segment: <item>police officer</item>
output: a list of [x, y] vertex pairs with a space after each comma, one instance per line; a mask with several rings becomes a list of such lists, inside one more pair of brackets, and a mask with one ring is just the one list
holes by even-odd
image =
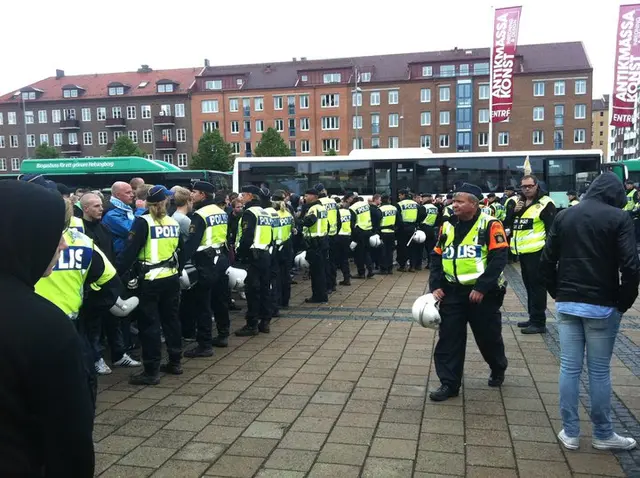
[[339, 211], [340, 228], [336, 240], [336, 252], [335, 261], [336, 267], [340, 269], [343, 275], [343, 280], [338, 284], [345, 286], [351, 285], [351, 275], [349, 263], [351, 236], [351, 212], [349, 209], [349, 203], [354, 194], [349, 192], [343, 197]]
[[[354, 253], [354, 261], [356, 265], [358, 274], [356, 277], [361, 279], [374, 277], [375, 273], [374, 274], [370, 253], [370, 246], [369, 239], [373, 234], [373, 229], [371, 215], [370, 206], [362, 197], [355, 197], [349, 208], [351, 212], [351, 219], [352, 241], [357, 243]], [[369, 272], [365, 275], [365, 269]]]
[[387, 275], [393, 274], [393, 255], [395, 243], [395, 237], [397, 221], [397, 208], [390, 203], [390, 196], [386, 194], [381, 196], [381, 204], [379, 208], [381, 214], [380, 227], [380, 234], [382, 242], [380, 265], [380, 274]]
[[326, 189], [323, 184], [317, 184], [315, 187], [319, 194], [319, 201], [324, 206], [327, 211], [328, 229], [327, 241], [328, 253], [328, 259], [325, 270], [327, 279], [326, 280], [327, 288], [328, 292], [332, 292], [336, 290], [337, 278], [337, 269], [335, 264], [336, 246], [336, 238], [341, 224], [338, 220], [338, 207], [336, 201], [332, 198], [328, 197]]
[[430, 289], [440, 304], [439, 310], [442, 321], [440, 325], [439, 336], [434, 353], [434, 363], [442, 386], [428, 395], [432, 401], [442, 401], [458, 395], [463, 373], [467, 335], [467, 322], [471, 327], [477, 344], [491, 371], [488, 386], [497, 387], [503, 384], [507, 363], [501, 331], [501, 315], [500, 311], [506, 290], [502, 273], [506, 265], [508, 248], [502, 224], [494, 218], [479, 211], [479, 202], [483, 197], [480, 187], [465, 183], [456, 190], [453, 204], [454, 216], [442, 226], [436, 247], [433, 252], [430, 280]]
[[302, 222], [303, 228], [302, 232], [306, 247], [306, 259], [309, 264], [311, 282], [312, 296], [304, 301], [308, 303], [324, 303], [328, 301], [328, 288], [326, 282], [326, 238], [328, 234], [328, 215], [326, 209], [319, 200], [317, 189], [313, 188], [305, 191], [305, 203], [302, 213]]
[[[376, 234], [380, 235], [380, 226], [382, 219], [382, 214], [380, 210], [381, 200], [382, 195], [377, 193], [372, 196], [369, 202], [372, 226], [372, 234]], [[374, 272], [379, 272], [381, 265], [382, 247], [370, 247], [369, 251]]]
[[292, 235], [294, 220], [285, 202], [286, 195], [283, 190], [276, 190], [272, 195], [272, 200], [273, 208], [277, 211], [278, 221], [278, 228], [276, 233], [274, 233], [275, 251], [280, 279], [276, 285], [279, 288], [275, 291], [275, 295], [277, 302], [277, 307], [285, 309], [289, 309], [289, 303], [291, 292], [291, 272], [293, 256], [293, 244]]
[[264, 200], [264, 192], [254, 184], [242, 187], [244, 210], [240, 220], [236, 240], [236, 257], [247, 266], [247, 276], [245, 282], [245, 291], [247, 303], [246, 320], [246, 325], [234, 332], [236, 336], [252, 336], [261, 333], [269, 333], [272, 310], [270, 288], [271, 254], [273, 242], [272, 218], [261, 206]]
[[[131, 377], [129, 383], [135, 385], [157, 385], [160, 380], [159, 371], [178, 375], [182, 373], [181, 363], [181, 326], [179, 316], [180, 288], [179, 275], [184, 263], [181, 252], [182, 244], [179, 223], [167, 215], [167, 196], [164, 188], [156, 185], [150, 189], [146, 202], [148, 209], [140, 216], [135, 219], [124, 250], [117, 260], [117, 272], [122, 275], [130, 270], [135, 263], [140, 303], [138, 310], [138, 325], [144, 371]], [[168, 363], [161, 365], [161, 328], [164, 335], [169, 359]]]
[[420, 229], [424, 231], [426, 236], [425, 245], [427, 256], [427, 268], [430, 268], [431, 252], [435, 245], [437, 236], [436, 225], [439, 213], [438, 207], [433, 203], [431, 195], [427, 195], [424, 199], [423, 205], [425, 216], [422, 222]]
[[629, 179], [625, 181], [625, 188], [627, 196], [627, 203], [623, 209], [627, 211], [632, 211], [637, 203], [640, 202], [639, 194], [637, 190], [633, 181]]
[[556, 208], [554, 203], [541, 188], [536, 177], [531, 175], [525, 175], [521, 180], [522, 196], [515, 207], [510, 248], [513, 254], [517, 255], [521, 265], [522, 278], [527, 291], [529, 320], [517, 323], [523, 334], [546, 333], [546, 317], [547, 293], [543, 282], [540, 276], [540, 260], [545, 243], [556, 213]]
[[422, 250], [423, 246], [412, 241], [409, 242], [413, 234], [417, 229], [419, 224], [424, 218], [425, 213], [420, 211], [419, 205], [412, 199], [410, 199], [408, 190], [401, 190], [398, 194], [399, 201], [397, 205], [398, 212], [397, 255], [397, 261], [399, 265], [398, 271], [405, 272], [407, 263], [409, 261], [409, 267], [408, 272], [414, 272], [420, 265], [422, 261]]
[[578, 198], [577, 192], [574, 190], [570, 191], [569, 190], [566, 194], [568, 199], [568, 207], [571, 207], [576, 205], [580, 202]]
[[270, 278], [272, 317], [279, 317], [279, 296], [281, 288], [281, 280], [279, 260], [280, 261], [278, 248], [276, 247], [278, 238], [280, 234], [280, 218], [277, 211], [273, 205], [271, 199], [271, 194], [269, 188], [262, 187], [262, 207], [270, 216], [272, 220], [271, 224], [272, 228], [273, 242], [273, 246], [271, 255]]
[[499, 201], [495, 193], [489, 193], [487, 196], [487, 202], [492, 211], [492, 215], [503, 223], [506, 218], [506, 209], [504, 205]]
[[[213, 346], [227, 347], [230, 326], [229, 315], [229, 291], [226, 271], [229, 266], [228, 255], [226, 244], [228, 220], [227, 214], [214, 200], [214, 187], [210, 182], [198, 181], [193, 184], [191, 195], [194, 210], [191, 220], [188, 237], [185, 243], [183, 255], [185, 259], [191, 259], [197, 271], [198, 280], [193, 287], [183, 293], [181, 309], [181, 322], [189, 327], [191, 333], [185, 331], [186, 336], [193, 336], [192, 327], [196, 328], [196, 338], [198, 345], [184, 353], [184, 357], [209, 357], [213, 355]], [[212, 330], [212, 307], [218, 334], [214, 340]]]

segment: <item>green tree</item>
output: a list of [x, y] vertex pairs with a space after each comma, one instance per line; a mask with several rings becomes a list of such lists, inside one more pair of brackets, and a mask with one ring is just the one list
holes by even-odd
[[193, 155], [190, 165], [190, 169], [201, 169], [208, 170], [229, 171], [233, 168], [234, 157], [231, 145], [224, 140], [218, 129], [209, 132], [205, 132], [200, 139], [198, 145], [197, 153]]
[[336, 151], [332, 148], [324, 155], [327, 156], [336, 156], [338, 155]]
[[274, 157], [291, 156], [291, 150], [289, 146], [275, 129], [271, 127], [269, 127], [262, 136], [259, 144], [255, 149], [255, 156], [260, 157]]
[[123, 134], [116, 140], [112, 147], [110, 155], [112, 157], [122, 157], [127, 156], [146, 157], [146, 153], [131, 140], [128, 135]]
[[52, 159], [59, 158], [59, 151], [54, 147], [50, 146], [46, 143], [42, 143], [35, 149], [34, 156], [37, 159]]

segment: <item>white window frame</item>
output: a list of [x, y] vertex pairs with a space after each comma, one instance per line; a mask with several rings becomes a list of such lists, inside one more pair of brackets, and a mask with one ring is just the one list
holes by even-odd
[[490, 85], [487, 83], [482, 83], [484, 84], [479, 84], [478, 89], [478, 100], [489, 100], [490, 98]]
[[340, 150], [340, 140], [336, 138], [329, 138], [327, 139], [322, 139], [322, 152], [324, 153], [328, 152], [332, 149], [337, 152], [341, 151]]
[[129, 137], [135, 145], [136, 144], [138, 143], [138, 134], [137, 130], [130, 130], [126, 132], [128, 136]]
[[586, 143], [586, 129], [584, 128], [577, 128], [575, 129], [574, 130], [574, 144], [582, 144]]
[[300, 141], [300, 145], [301, 153], [307, 154], [310, 153], [310, 142], [308, 139], [304, 139]]
[[483, 108], [478, 110], [478, 123], [482, 124], [487, 123], [489, 123], [490, 116], [489, 109], [487, 109]]
[[255, 132], [258, 133], [263, 133], [264, 131], [264, 120], [260, 119], [256, 120], [255, 121]]
[[322, 117], [321, 122], [322, 126], [322, 130], [327, 131], [334, 131], [340, 129], [340, 116], [325, 116], [327, 117]]
[[363, 97], [362, 92], [355, 92], [353, 93], [352, 94], [352, 106], [354, 107], [356, 106], [360, 107], [363, 105], [362, 100], [363, 102]]
[[339, 73], [327, 73], [323, 74], [323, 84], [340, 83], [341, 81], [341, 74]]
[[104, 145], [108, 144], [108, 132], [106, 131], [102, 131], [98, 132], [98, 144], [100, 145]]
[[237, 98], [230, 98], [229, 101], [229, 111], [232, 112], [238, 112], [239, 110], [239, 99]]
[[153, 130], [151, 129], [142, 130], [143, 144], [152, 144], [153, 142]]
[[544, 131], [542, 130], [534, 130], [532, 134], [532, 144], [535, 145], [543, 145], [544, 143]]
[[25, 123], [28, 124], [33, 124], [35, 123], [35, 119], [34, 112], [31, 110], [27, 111], [25, 111], [24, 114]]
[[431, 135], [421, 135], [420, 138], [420, 147], [427, 148], [431, 148]]
[[137, 111], [135, 106], [130, 105], [126, 107], [126, 119], [129, 120], [133, 120], [137, 119]]
[[284, 120], [282, 119], [275, 119], [274, 124], [274, 126], [277, 132], [283, 132], [284, 130]]
[[488, 133], [486, 132], [482, 132], [478, 133], [478, 147], [488, 147]]
[[83, 145], [87, 146], [91, 146], [93, 145], [93, 141], [92, 132], [83, 132]]
[[352, 120], [352, 127], [354, 130], [363, 128], [363, 116], [361, 115], [353, 115]]
[[230, 128], [231, 134], [239, 134], [239, 121], [235, 120], [233, 120], [232, 122], [231, 120]]
[[19, 148], [19, 139], [18, 135], [10, 135], [9, 138], [9, 142], [10, 148]]
[[421, 111], [420, 121], [420, 125], [423, 126], [430, 126], [431, 124], [431, 111], [423, 111], [422, 113]]
[[273, 96], [274, 106], [274, 110], [283, 110], [284, 102], [284, 97], [282, 96]]
[[184, 167], [182, 168], [188, 167], [188, 154], [186, 153], [178, 153], [177, 156], [177, 166], [180, 167]]
[[545, 96], [545, 92], [546, 86], [544, 81], [536, 81], [534, 82], [533, 83], [533, 96], [536, 97], [543, 97]]
[[169, 164], [173, 164], [173, 154], [171, 153], [165, 153], [164, 152], [162, 161], [169, 163]]
[[[100, 107], [96, 108], [96, 115], [97, 121], [105, 121], [107, 117], [107, 108], [105, 107]], [[52, 113], [52, 118], [53, 116], [53, 111]]]
[[7, 165], [6, 158], [0, 158], [0, 171], [7, 171]]
[[439, 147], [442, 148], [449, 148], [450, 146], [450, 139], [449, 134], [440, 134], [439, 137]]
[[430, 103], [431, 101], [431, 88], [422, 88], [420, 91], [420, 102], [423, 103]]
[[174, 105], [174, 109], [175, 117], [178, 118], [183, 118], [186, 116], [185, 109], [185, 104], [181, 103]]
[[544, 107], [545, 106], [534, 106], [533, 109], [533, 121], [537, 122], [540, 121], [544, 121], [545, 114]]
[[7, 115], [8, 124], [11, 125], [16, 125], [17, 123], [17, 116], [16, 112], [8, 112]]
[[388, 103], [389, 105], [398, 104], [399, 102], [399, 90], [389, 90], [388, 93]]
[[112, 118], [117, 119], [123, 118], [122, 117], [122, 108], [119, 106], [116, 106], [112, 107]]
[[219, 103], [217, 99], [210, 99], [208, 100], [202, 100], [201, 105], [201, 113], [206, 114], [214, 114], [219, 112]]
[[332, 93], [328, 94], [323, 94], [321, 97], [321, 108], [328, 108], [339, 107], [340, 102], [339, 99], [339, 94], [337, 93]]
[[566, 93], [566, 84], [565, 80], [558, 80], [554, 82], [554, 96], [564, 96]]
[[505, 131], [503, 132], [499, 132], [498, 135], [498, 146], [508, 146], [510, 141], [510, 136], [509, 132]]
[[299, 103], [300, 105], [300, 109], [308, 109], [309, 107], [310, 100], [309, 99], [309, 95], [307, 94], [303, 94], [305, 95], [300, 95], [300, 99]]
[[5, 148], [6, 146], [5, 137], [4, 135], [0, 135], [0, 148]]
[[68, 135], [68, 144], [71, 145], [77, 145], [79, 144], [77, 132], [69, 132]]
[[83, 122], [89, 122], [92, 120], [91, 115], [91, 108], [86, 107], [82, 107], [84, 108], [81, 108], [81, 117]]
[[208, 80], [206, 81], [205, 82], [205, 89], [208, 90], [221, 90], [222, 88], [222, 80]]
[[58, 147], [62, 146], [64, 140], [63, 135], [62, 133], [54, 133], [53, 136], [53, 145], [54, 147]]
[[422, 77], [432, 77], [433, 75], [433, 67], [429, 65], [425, 65], [427, 66], [422, 66]]
[[[575, 80], [575, 84], [574, 89], [575, 95], [586, 95], [587, 93], [587, 80], [585, 79], [578, 79], [580, 80]], [[580, 85], [584, 86], [584, 88], [579, 88], [579, 84]]]
[[49, 141], [49, 134], [47, 133], [41, 133], [40, 136], [39, 140], [41, 145], [45, 143], [48, 145], [50, 144]]
[[300, 130], [303, 131], [309, 131], [310, 129], [310, 119], [307, 117], [302, 117], [304, 118], [300, 118]]
[[381, 95], [379, 91], [372, 91], [370, 94], [370, 106], [379, 106], [381, 101]]
[[439, 101], [442, 102], [447, 102], [451, 101], [451, 88], [448, 84], [443, 86], [439, 86]]
[[451, 118], [450, 111], [446, 110], [439, 112], [439, 125], [450, 125], [451, 121]]
[[48, 123], [48, 117], [47, 110], [39, 110], [38, 113], [38, 120], [39, 124], [44, 124]]
[[185, 143], [187, 140], [187, 130], [184, 128], [180, 128], [176, 129], [176, 141], [180, 143]]
[[391, 128], [395, 128], [399, 127], [399, 116], [401, 116], [397, 113], [391, 113], [389, 114], [388, 115], [388, 127]]
[[392, 148], [394, 149], [399, 148], [399, 137], [397, 136], [389, 136], [388, 139], [388, 148]]
[[29, 148], [33, 148], [37, 147], [36, 139], [36, 135], [34, 134], [27, 134], [27, 147]]
[[257, 97], [255, 98], [254, 99], [254, 111], [258, 112], [260, 111], [264, 111], [264, 97]]
[[[574, 119], [586, 119], [587, 115], [587, 105], [585, 104], [577, 104], [575, 105], [574, 106]], [[583, 111], [578, 112], [579, 109]]]
[[151, 105], [141, 105], [141, 118], [143, 119], [147, 119], [151, 118]]
[[374, 148], [379, 148], [380, 146], [380, 137], [378, 136], [376, 136], [371, 138], [371, 147]]
[[364, 72], [360, 74], [360, 81], [364, 83], [372, 81], [371, 80], [371, 72]]
[[20, 169], [20, 162], [21, 164], [20, 158], [11, 158], [11, 165], [13, 170], [15, 171], [19, 171]]

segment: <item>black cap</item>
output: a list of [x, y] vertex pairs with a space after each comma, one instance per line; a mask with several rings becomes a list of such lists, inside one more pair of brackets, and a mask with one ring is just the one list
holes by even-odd
[[467, 183], [464, 183], [456, 189], [456, 193], [466, 193], [470, 194], [474, 196], [480, 200], [484, 198], [481, 188], [475, 185]]
[[194, 191], [200, 191], [205, 193], [214, 194], [215, 192], [215, 188], [211, 183], [203, 181], [197, 181], [193, 184], [192, 189]]
[[215, 194], [214, 201], [215, 204], [221, 204], [226, 202], [227, 193], [223, 192], [224, 191], [220, 191]]
[[17, 179], [20, 181], [27, 182], [39, 185], [49, 189], [57, 189], [56, 183], [53, 183], [53, 188], [51, 185], [42, 174], [20, 174]]
[[567, 196], [577, 196], [577, 192], [575, 190], [571, 190], [566, 193]]
[[319, 183], [315, 185], [314, 188], [315, 189], [319, 192], [325, 190], [325, 186], [321, 183]]
[[453, 199], [453, 193], [449, 193], [446, 195], [446, 199]]
[[317, 196], [319, 195], [319, 191], [315, 188], [312, 188], [305, 191], [305, 194], [308, 194]]
[[277, 201], [281, 201], [285, 199], [286, 194], [284, 190], [275, 190], [272, 194], [271, 196], [272, 200]]
[[58, 191], [61, 195], [69, 195], [73, 193], [73, 191], [64, 184], [62, 183], [56, 183], [56, 187]]
[[386, 202], [386, 201], [390, 201], [390, 199], [391, 199], [389, 194], [383, 194], [381, 197], [381, 201]]
[[505, 189], [505, 191], [514, 191], [515, 193], [515, 187], [513, 186], [507, 186]]
[[353, 192], [349, 192], [351, 191], [347, 192], [346, 192], [342, 200], [345, 201], [351, 198], [356, 196], [357, 195]]
[[400, 189], [398, 192], [398, 194], [408, 195], [409, 193], [408, 189]]
[[489, 193], [487, 196], [487, 198], [494, 198], [496, 197], [495, 193], [491, 192], [493, 193]]
[[258, 187], [254, 185], [246, 185], [241, 188], [241, 192], [253, 194], [258, 196], [262, 196], [263, 194], [262, 190]]
[[271, 194], [271, 193], [268, 187], [264, 186], [261, 189], [261, 193], [260, 193], [263, 198], [270, 198]]
[[627, 179], [626, 181], [625, 179], [625, 184], [633, 185], [635, 184], [633, 180], [629, 179]]
[[166, 189], [162, 186], [154, 186], [148, 191], [147, 203], [159, 203], [167, 198]]

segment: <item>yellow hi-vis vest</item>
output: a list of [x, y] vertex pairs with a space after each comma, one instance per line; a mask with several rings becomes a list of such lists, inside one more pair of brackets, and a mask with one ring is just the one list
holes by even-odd
[[341, 208], [339, 212], [341, 224], [341, 228], [338, 235], [345, 236], [351, 236], [351, 212], [349, 209]]
[[284, 208], [277, 211], [279, 222], [278, 235], [275, 239], [277, 246], [287, 242], [291, 238], [293, 225], [293, 217], [287, 209]]
[[70, 219], [69, 229], [74, 229], [80, 233], [84, 233], [85, 232], [84, 223], [82, 219], [74, 216], [73, 215]]
[[278, 244], [278, 239], [280, 235], [280, 218], [277, 211], [273, 207], [263, 208], [271, 217], [272, 233], [273, 242]]
[[397, 214], [397, 209], [395, 206], [388, 204], [384, 204], [379, 207], [382, 214], [382, 218], [380, 223], [381, 233], [393, 233], [396, 222]]
[[544, 196], [539, 199], [537, 203], [533, 204], [519, 217], [515, 217], [512, 232], [512, 239], [510, 245], [511, 250], [514, 254], [519, 255], [533, 253], [542, 250], [545, 244], [547, 231], [543, 222], [540, 218], [540, 214], [548, 204], [554, 202], [548, 196]]
[[403, 222], [408, 224], [417, 222], [418, 210], [418, 204], [414, 201], [409, 199], [405, 199], [397, 203], [400, 209]]
[[[173, 276], [178, 274], [176, 252], [179, 243], [180, 231], [179, 224], [173, 218], [166, 216], [160, 220], [156, 221], [148, 214], [139, 216], [148, 223], [148, 231], [146, 243], [143, 248], [139, 251], [138, 259], [146, 268], [150, 269], [145, 275], [144, 280], [151, 281]], [[157, 265], [173, 258], [173, 263], [168, 263], [157, 268]]]
[[262, 207], [256, 206], [252, 206], [244, 211], [238, 226], [238, 233], [236, 239], [236, 247], [239, 247], [243, 233], [243, 226], [245, 219], [244, 214], [251, 213], [256, 217], [256, 225], [251, 249], [267, 250], [271, 247], [273, 240], [272, 218], [270, 214], [265, 211]]
[[327, 197], [323, 197], [318, 199], [327, 211], [328, 227], [328, 235], [333, 236], [337, 234], [338, 208], [337, 204], [334, 199]]
[[570, 200], [568, 207], [571, 207], [576, 205], [579, 204], [579, 200], [575, 199], [571, 201]]
[[495, 201], [489, 205], [493, 208], [494, 214], [493, 214], [498, 220], [503, 221], [506, 217], [506, 207], [497, 201]]
[[321, 204], [315, 204], [309, 208], [306, 215], [314, 215], [318, 218], [315, 224], [310, 227], [303, 227], [303, 233], [304, 237], [309, 237], [313, 238], [318, 237], [323, 237], [327, 236], [329, 227], [328, 222], [328, 216], [326, 208]]
[[59, 258], [50, 275], [39, 280], [35, 286], [36, 293], [45, 298], [57, 306], [71, 319], [76, 319], [83, 302], [85, 281], [91, 266], [94, 254], [100, 254], [104, 263], [104, 271], [100, 278], [94, 283], [90, 284], [92, 289], [97, 290], [116, 275], [115, 268], [89, 237], [73, 229], [69, 229], [63, 234], [68, 248], [62, 251]]
[[513, 201], [514, 203], [514, 208], [516, 203], [517, 205], [518, 200], [518, 196], [516, 195], [510, 196], [512, 197], [507, 198], [504, 204], [505, 208], [506, 208], [509, 206], [509, 202]]
[[634, 200], [634, 196], [637, 190], [633, 189], [627, 193], [627, 202], [623, 209], [624, 210], [628, 211], [632, 211], [633, 210], [635, 205]]
[[368, 231], [372, 230], [372, 223], [371, 218], [370, 207], [368, 203], [364, 201], [359, 201], [359, 202], [352, 204], [349, 208], [352, 214], [356, 214], [356, 227], [364, 231]]
[[194, 213], [200, 216], [204, 220], [206, 227], [200, 245], [197, 250], [202, 251], [211, 248], [218, 249], [225, 245], [227, 236], [228, 224], [228, 216], [226, 212], [216, 205], [210, 204], [199, 209]]
[[424, 207], [426, 211], [426, 216], [423, 222], [424, 225], [434, 227], [438, 216], [438, 207], [433, 204], [425, 204]]
[[[485, 242], [486, 231], [490, 223], [494, 218], [481, 212], [476, 222], [459, 245], [454, 248], [455, 228], [450, 222], [445, 222], [442, 227], [441, 238], [446, 237], [444, 244], [439, 245], [442, 250], [442, 265], [446, 280], [451, 283], [466, 285], [474, 285], [479, 277], [483, 274], [487, 266], [488, 246]], [[504, 281], [501, 276], [499, 283]]]

